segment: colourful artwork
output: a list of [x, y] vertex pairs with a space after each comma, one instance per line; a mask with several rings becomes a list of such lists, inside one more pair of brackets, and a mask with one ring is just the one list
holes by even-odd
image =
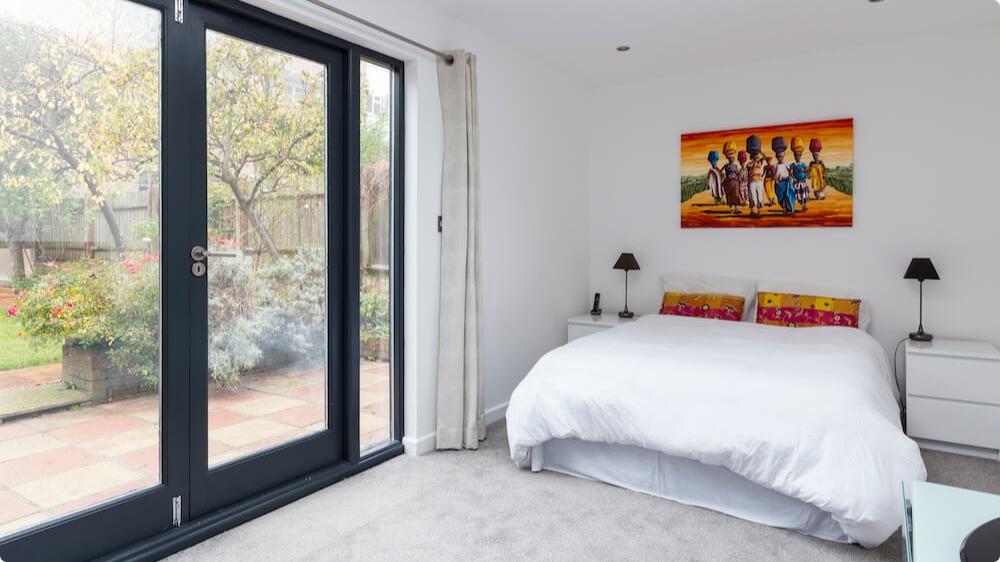
[[681, 135], [681, 228], [754, 227], [851, 227], [853, 219], [853, 118], [783, 125], [686, 134]]

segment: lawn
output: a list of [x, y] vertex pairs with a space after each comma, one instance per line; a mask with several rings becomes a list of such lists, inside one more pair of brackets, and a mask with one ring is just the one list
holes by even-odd
[[8, 316], [4, 311], [0, 310], [0, 371], [25, 367], [55, 363], [61, 361], [61, 346], [55, 343], [40, 344], [30, 339], [19, 336], [22, 329], [16, 319]]

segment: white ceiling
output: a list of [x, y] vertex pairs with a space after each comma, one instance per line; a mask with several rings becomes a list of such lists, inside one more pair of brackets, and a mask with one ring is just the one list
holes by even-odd
[[[996, 0], [884, 0], [875, 4], [866, 0], [422, 0], [434, 4], [444, 12], [526, 52], [530, 52], [589, 81], [603, 83], [682, 73], [710, 66], [732, 65], [752, 60], [772, 60], [794, 55], [889, 41], [903, 37], [929, 33], [950, 33], [991, 26], [1000, 34], [1000, 3]], [[633, 47], [629, 53], [617, 53], [614, 47], [625, 44]], [[994, 55], [990, 59], [986, 64], [996, 64]]]

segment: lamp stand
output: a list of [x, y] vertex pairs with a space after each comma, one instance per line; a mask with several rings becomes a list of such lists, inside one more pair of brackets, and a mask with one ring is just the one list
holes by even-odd
[[627, 304], [628, 294], [628, 268], [625, 271], [625, 305], [624, 310], [618, 313], [619, 318], [634, 318], [634, 313], [628, 310]]
[[920, 342], [928, 342], [933, 340], [933, 335], [925, 332], [922, 323], [922, 294], [923, 280], [919, 280], [920, 294], [920, 309], [918, 331], [909, 333], [909, 339]]

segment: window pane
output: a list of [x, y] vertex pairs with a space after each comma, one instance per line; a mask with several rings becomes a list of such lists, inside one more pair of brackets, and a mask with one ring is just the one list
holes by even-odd
[[392, 439], [392, 293], [393, 213], [393, 127], [392, 100], [395, 75], [391, 69], [369, 61], [361, 61], [361, 91], [361, 211], [360, 215], [361, 233], [360, 261], [361, 265], [360, 340], [361, 357], [360, 374], [360, 440], [362, 452]]
[[0, 4], [0, 456], [0, 537], [152, 485], [160, 481], [160, 152], [160, 12], [122, 0], [37, 0]]
[[326, 313], [326, 68], [322, 64], [212, 31], [207, 33], [208, 181], [208, 249], [220, 255], [208, 257], [209, 466], [217, 466], [326, 429], [327, 318]]

